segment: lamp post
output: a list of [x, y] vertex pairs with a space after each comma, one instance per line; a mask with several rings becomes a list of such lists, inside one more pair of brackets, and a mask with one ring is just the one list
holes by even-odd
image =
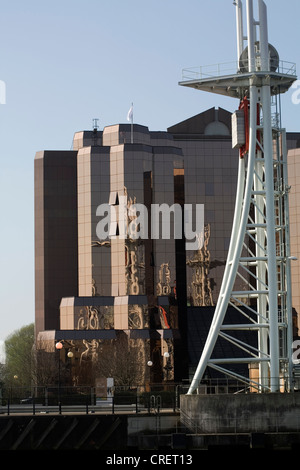
[[[167, 350], [163, 355], [163, 358], [166, 359], [166, 365], [162, 367], [166, 372], [166, 381], [170, 380], [169, 379], [169, 372], [172, 368], [170, 361], [170, 354]], [[147, 361], [147, 366], [151, 369], [154, 365], [154, 362], [152, 357], [151, 359]], [[157, 362], [155, 362], [156, 366], [157, 364]], [[153, 353], [152, 354], [153, 356]]]
[[61, 393], [60, 386], [61, 388], [60, 370], [60, 351], [63, 347], [63, 344], [61, 342], [57, 342], [55, 346], [58, 351], [58, 372], [59, 384], [58, 399], [59, 409], [61, 406]]
[[[64, 348], [63, 341], [63, 340], [56, 342], [55, 348], [58, 350], [59, 354], [58, 363], [58, 369], [59, 387], [59, 407], [61, 407], [61, 364], [60, 351]], [[72, 351], [69, 348], [69, 351], [67, 353], [67, 357], [71, 359], [74, 355]]]
[[74, 355], [72, 351], [70, 349], [67, 354], [67, 357], [70, 359], [69, 364], [69, 371], [72, 384], [74, 385], [73, 371], [72, 366], [72, 359]]
[[166, 380], [168, 383], [169, 377], [169, 370], [171, 370], [172, 366], [171, 368], [170, 359], [170, 353], [166, 351], [163, 355], [166, 360], [166, 366], [165, 364], [164, 368], [166, 371]]

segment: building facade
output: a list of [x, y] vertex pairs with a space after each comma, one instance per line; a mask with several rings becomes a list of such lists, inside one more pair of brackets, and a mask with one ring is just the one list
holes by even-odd
[[[116, 354], [116, 343], [126, 343], [139, 365], [136, 380], [140, 382], [173, 380], [178, 381], [188, 377], [192, 364], [189, 355], [189, 312], [193, 312], [193, 322], [198, 308], [201, 308], [201, 321], [209, 324], [212, 308], [216, 303], [221, 283], [230, 239], [235, 200], [239, 152], [232, 148], [231, 127], [231, 112], [213, 108], [171, 127], [165, 132], [153, 132], [140, 125], [120, 124], [75, 134], [72, 152], [51, 151], [37, 152], [35, 161], [36, 336], [40, 347], [53, 349], [56, 341], [64, 341], [76, 352], [75, 359], [81, 364], [98, 361], [100, 357], [110, 357]], [[195, 225], [199, 213], [202, 218], [202, 228], [192, 244], [184, 222], [188, 220], [193, 236], [196, 232]], [[299, 144], [297, 134], [288, 134], [288, 145], [291, 150]], [[153, 218], [153, 210], [159, 206], [166, 208], [157, 218]], [[182, 217], [178, 226], [175, 208]], [[296, 216], [293, 205], [291, 201], [291, 218]], [[180, 237], [176, 232], [179, 226], [182, 230]], [[166, 227], [170, 229], [166, 236], [163, 231]], [[296, 157], [295, 149], [288, 154]]]
[[297, 148], [288, 150], [288, 176], [290, 188], [289, 199], [290, 225], [290, 250], [292, 258], [291, 267], [292, 291], [292, 305], [295, 312], [294, 319], [294, 329], [298, 332], [300, 309], [300, 221], [300, 186], [299, 182], [300, 172], [300, 134], [296, 134], [293, 139], [297, 146]]

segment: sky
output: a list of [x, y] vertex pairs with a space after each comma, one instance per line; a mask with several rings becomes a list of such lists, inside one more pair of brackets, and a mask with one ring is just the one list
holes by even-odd
[[[232, 0], [138, 0], [33, 0], [8, 2], [1, 0], [0, 5], [0, 155], [1, 162], [0, 177], [0, 213], [2, 218], [0, 229], [0, 283], [1, 293], [0, 342], [20, 328], [34, 321], [34, 157], [38, 150], [71, 150], [74, 132], [93, 128], [93, 119], [97, 118], [100, 127], [125, 122], [128, 110], [134, 103], [134, 122], [147, 126], [150, 131], [165, 130], [169, 127], [214, 106], [233, 111], [239, 106], [237, 100], [179, 86], [184, 68], [236, 61], [236, 37], [235, 8]], [[281, 60], [300, 64], [299, 0], [265, 0], [268, 8], [269, 42], [277, 49]], [[282, 122], [287, 131], [300, 131], [300, 105], [292, 99], [297, 90], [293, 89], [282, 97]]]

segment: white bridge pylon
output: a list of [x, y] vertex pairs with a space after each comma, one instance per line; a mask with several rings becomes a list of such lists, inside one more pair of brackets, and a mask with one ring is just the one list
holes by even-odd
[[[196, 371], [187, 394], [192, 394], [198, 387], [208, 367], [248, 384], [251, 391], [270, 392], [287, 391], [291, 389], [292, 369], [292, 326], [289, 233], [288, 192], [285, 131], [281, 127], [280, 109], [277, 98], [288, 89], [296, 79], [295, 68], [291, 65], [283, 66], [276, 51], [268, 42], [267, 9], [263, 0], [258, 0], [258, 20], [254, 20], [253, 0], [246, 0], [247, 26], [247, 36], [244, 36], [242, 0], [236, 0], [237, 40], [238, 66], [235, 74], [210, 77], [200, 75], [193, 79], [180, 82], [181, 85], [238, 98], [240, 102], [239, 109], [233, 116], [233, 137], [240, 150], [236, 199], [231, 238], [223, 279], [210, 330]], [[214, 351], [218, 338], [231, 343], [231, 347], [237, 351], [232, 357], [217, 357]], [[232, 325], [223, 321], [229, 306], [234, 308], [242, 320]], [[258, 371], [254, 379], [248, 371], [255, 363]], [[244, 364], [243, 372], [237, 372], [236, 364]], [[247, 331], [246, 339], [239, 339], [239, 333]], [[272, 114], [273, 105], [276, 112]]]

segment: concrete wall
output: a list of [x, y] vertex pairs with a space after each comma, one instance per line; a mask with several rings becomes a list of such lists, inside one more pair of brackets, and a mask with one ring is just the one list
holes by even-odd
[[193, 433], [202, 434], [225, 433], [258, 433], [277, 432], [300, 431], [300, 393], [285, 394], [245, 394], [235, 395], [231, 394], [217, 395], [182, 395], [180, 398], [180, 410], [181, 422]]

